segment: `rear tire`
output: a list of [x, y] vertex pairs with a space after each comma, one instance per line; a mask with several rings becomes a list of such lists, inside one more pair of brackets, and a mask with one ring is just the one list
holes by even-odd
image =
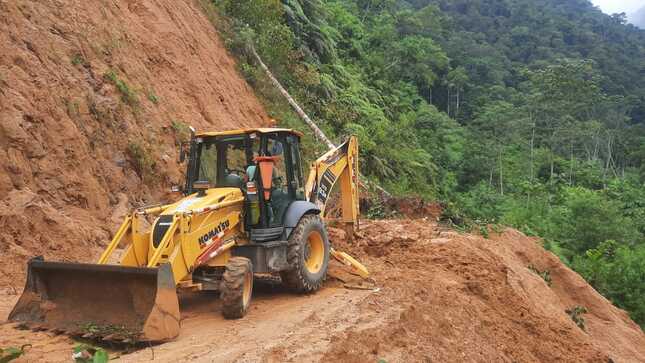
[[287, 258], [289, 266], [288, 270], [281, 272], [281, 277], [284, 285], [298, 292], [311, 292], [319, 289], [325, 280], [329, 262], [330, 250], [330, 246], [327, 233], [322, 220], [319, 215], [305, 215], [301, 219], [291, 234], [288, 241], [288, 247]]
[[226, 266], [222, 279], [220, 290], [220, 297], [222, 301], [222, 314], [227, 319], [237, 319], [241, 318], [247, 313], [251, 300], [253, 284], [253, 270], [251, 261], [244, 257], [231, 257]]

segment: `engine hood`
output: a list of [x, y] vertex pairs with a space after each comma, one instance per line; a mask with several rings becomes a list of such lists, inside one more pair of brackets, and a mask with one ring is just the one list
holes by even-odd
[[166, 208], [161, 215], [173, 215], [177, 213], [184, 213], [199, 210], [208, 207], [213, 207], [221, 203], [238, 199], [244, 196], [242, 192], [239, 188], [217, 188], [206, 190], [205, 195], [199, 196], [197, 193], [187, 196]]

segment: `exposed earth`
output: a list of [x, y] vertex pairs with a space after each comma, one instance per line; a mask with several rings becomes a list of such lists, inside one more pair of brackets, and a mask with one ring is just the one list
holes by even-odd
[[[435, 361], [502, 362], [645, 362], [645, 334], [627, 315], [593, 290], [583, 279], [563, 265], [553, 254], [545, 251], [538, 241], [509, 228], [499, 233], [490, 230], [490, 238], [455, 232], [440, 226], [432, 218], [364, 221], [353, 245], [348, 245], [343, 230], [331, 228], [332, 244], [359, 257], [372, 271], [375, 283], [361, 280], [339, 263], [334, 264], [325, 288], [314, 294], [302, 296], [292, 294], [272, 284], [258, 284], [250, 313], [240, 321], [226, 321], [220, 316], [218, 295], [200, 293], [182, 296], [182, 332], [175, 341], [150, 347], [136, 347], [133, 352], [114, 350], [110, 353], [125, 362], [156, 361], [242, 362], [325, 361], [361, 362], [384, 360], [388, 362]], [[22, 361], [69, 361], [72, 348], [77, 343], [67, 337], [51, 333], [17, 330], [13, 324], [4, 324], [0, 331], [0, 346], [34, 344]], [[576, 306], [585, 307], [584, 324], [579, 328], [566, 311]], [[2, 313], [6, 315], [16, 295], [2, 298]], [[551, 286], [533, 270], [549, 271]]]
[[[130, 209], [170, 198], [165, 191], [182, 180], [182, 172], [175, 162], [177, 146], [188, 126], [215, 130], [270, 125], [272, 121], [235, 66], [213, 26], [218, 17], [203, 6], [207, 0], [184, 1], [162, 0], [41, 0], [0, 0], [0, 320], [4, 321], [24, 285], [27, 259], [42, 254], [48, 260], [93, 262]], [[335, 262], [324, 288], [313, 295], [294, 295], [271, 283], [258, 283], [249, 315], [235, 322], [222, 319], [217, 294], [181, 295], [182, 331], [176, 340], [160, 345], [130, 347], [104, 346], [121, 361], [276, 362], [290, 361], [397, 362], [645, 362], [645, 335], [635, 323], [541, 246], [540, 241], [510, 229], [489, 232], [489, 238], [452, 231], [436, 222], [437, 208], [412, 200], [390, 205], [407, 218], [363, 222], [352, 244], [341, 229], [329, 228], [334, 246], [355, 256], [370, 268], [374, 281], [363, 281]], [[69, 362], [76, 341], [65, 335], [16, 329], [15, 324], [0, 324], [0, 348], [30, 344], [21, 362]], [[566, 313], [582, 307], [587, 313]]]
[[180, 183], [182, 173], [177, 163], [177, 143], [187, 132], [188, 124], [198, 129], [217, 130], [268, 125], [269, 118], [251, 89], [237, 72], [235, 62], [228, 54], [199, 2], [166, 0], [141, 1], [64, 0], [24, 1], [0, 0], [0, 265], [0, 288], [19, 289], [23, 284], [25, 262], [36, 254], [52, 259], [89, 262], [108, 241], [115, 228], [131, 208], [162, 201], [171, 185]]

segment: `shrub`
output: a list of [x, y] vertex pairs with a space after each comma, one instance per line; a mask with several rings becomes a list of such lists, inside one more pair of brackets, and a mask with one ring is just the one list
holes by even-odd
[[123, 102], [133, 107], [139, 106], [139, 99], [135, 91], [130, 88], [126, 82], [119, 78], [117, 74], [112, 70], [110, 70], [104, 74], [104, 78], [109, 81], [114, 85], [121, 95], [121, 98]]
[[582, 315], [587, 313], [587, 309], [585, 307], [581, 306], [575, 306], [571, 308], [564, 311], [571, 317], [571, 318], [578, 327], [584, 331], [586, 331], [585, 320], [583, 316]]
[[602, 294], [618, 306], [628, 311], [633, 320], [643, 327], [645, 327], [645, 280], [645, 245], [641, 244], [633, 247], [622, 245], [611, 239], [602, 243], [596, 248], [587, 251], [585, 255], [574, 258], [573, 267]]
[[153, 157], [150, 149], [141, 145], [139, 142], [131, 141], [127, 147], [126, 153], [130, 158], [138, 175], [141, 177], [144, 182], [150, 182], [156, 179], [156, 162]]

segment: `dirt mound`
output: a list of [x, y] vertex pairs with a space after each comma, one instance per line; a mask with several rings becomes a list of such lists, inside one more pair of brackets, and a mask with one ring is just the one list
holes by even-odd
[[[355, 243], [349, 244], [342, 229], [329, 228], [335, 248], [349, 250], [370, 268], [379, 290], [360, 289], [360, 279], [333, 261], [332, 275], [341, 275], [342, 283], [330, 278], [323, 289], [315, 294], [295, 295], [277, 285], [257, 283], [250, 312], [244, 319], [231, 321], [221, 318], [221, 301], [213, 294], [191, 294], [181, 297], [182, 329], [177, 340], [131, 353], [111, 350], [111, 356], [121, 356], [122, 361], [140, 362], [152, 359], [161, 362], [191, 361], [280, 362], [324, 361], [373, 362], [383, 359], [389, 362], [443, 361], [452, 362], [645, 362], [645, 335], [625, 314], [599, 295], [576, 274], [561, 264], [557, 258], [543, 249], [537, 240], [510, 229], [497, 234], [492, 231], [489, 239], [444, 229], [430, 219], [364, 221]], [[17, 330], [10, 324], [0, 326], [0, 346], [22, 345], [26, 342], [35, 344], [22, 361], [67, 361], [75, 341], [50, 333]], [[575, 324], [566, 311], [576, 306], [584, 306], [589, 312], [582, 315], [584, 330]], [[6, 316], [16, 297], [0, 300], [0, 318]]]
[[[325, 361], [361, 362], [382, 359], [389, 361], [517, 361], [608, 362], [610, 358], [616, 362], [645, 361], [645, 334], [626, 314], [601, 296], [576, 274], [566, 267], [553, 255], [542, 248], [538, 240], [509, 229], [500, 234], [491, 233], [491, 239], [444, 230], [428, 219], [365, 222], [358, 236], [358, 242], [352, 250], [369, 265], [382, 290], [368, 297], [361, 305], [361, 316], [387, 316], [377, 324], [360, 324], [332, 337], [330, 346], [324, 357]], [[583, 314], [584, 330], [577, 326], [565, 311], [576, 306], [585, 307], [589, 313]], [[335, 230], [332, 234], [336, 245], [343, 245], [343, 231]], [[534, 271], [549, 271], [551, 286]]]
[[234, 62], [228, 55], [198, 1], [132, 0], [119, 2], [59, 0], [30, 2], [0, 1], [0, 206], [0, 264], [10, 267], [0, 274], [0, 288], [9, 285], [21, 289], [24, 263], [29, 256], [44, 254], [46, 258], [88, 261], [95, 257], [101, 243], [106, 243], [124, 213], [132, 207], [161, 200], [170, 184], [180, 181], [180, 171], [176, 163], [176, 141], [185, 136], [188, 123], [199, 129], [220, 129], [264, 125], [268, 117], [248, 86], [237, 74]]

